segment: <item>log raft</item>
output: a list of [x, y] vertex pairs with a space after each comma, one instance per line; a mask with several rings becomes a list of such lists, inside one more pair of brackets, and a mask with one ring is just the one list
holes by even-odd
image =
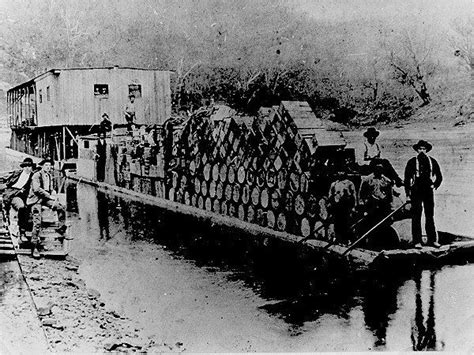
[[344, 256], [348, 246], [334, 244], [324, 240], [314, 239], [302, 240], [306, 238], [286, 232], [279, 231], [235, 218], [192, 206], [179, 203], [155, 196], [134, 191], [106, 183], [98, 182], [71, 174], [69, 178], [76, 181], [94, 186], [104, 191], [108, 191], [116, 195], [147, 203], [172, 212], [190, 216], [201, 222], [206, 222], [215, 228], [240, 232], [246, 236], [263, 239], [267, 238], [279, 240], [291, 244], [301, 244], [315, 251], [327, 253], [345, 259], [355, 266], [361, 268], [372, 268], [400, 262], [456, 262], [456, 257], [464, 255], [474, 254], [474, 239], [470, 240], [456, 241], [438, 248], [431, 247], [385, 250], [378, 251], [361, 248], [355, 248], [351, 250]]
[[[240, 232], [250, 237], [254, 237], [263, 239], [267, 238], [274, 239], [293, 244], [300, 242], [304, 238], [290, 233], [278, 231], [252, 223], [244, 221], [234, 217], [227, 216], [195, 207], [186, 205], [155, 196], [145, 194], [102, 182], [98, 182], [72, 174], [68, 178], [78, 182], [88, 184], [96, 187], [101, 190], [110, 192], [116, 195], [125, 197], [156, 206], [165, 210], [193, 217], [197, 220], [207, 222], [212, 226], [235, 231]], [[356, 248], [347, 255], [347, 259], [359, 266], [369, 266], [377, 257], [381, 253], [359, 248]], [[330, 245], [329, 242], [321, 240], [310, 240], [303, 243], [312, 250], [330, 252], [340, 255], [345, 251], [346, 247], [337, 245]]]
[[446, 245], [443, 245], [439, 248], [429, 247], [431, 246], [425, 246], [421, 249], [412, 248], [408, 249], [403, 249], [385, 250], [381, 251], [378, 257], [387, 261], [396, 262], [406, 260], [410, 260], [428, 262], [432, 262], [451, 263], [451, 260], [455, 262], [464, 257], [469, 257], [470, 254], [474, 256], [474, 239], [469, 240], [456, 241]]

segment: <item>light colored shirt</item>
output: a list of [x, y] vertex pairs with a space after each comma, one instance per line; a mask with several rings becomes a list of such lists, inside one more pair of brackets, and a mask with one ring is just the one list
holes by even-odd
[[126, 117], [134, 117], [135, 115], [135, 103], [129, 102], [125, 105], [124, 112]]
[[367, 142], [365, 142], [364, 160], [367, 161], [373, 160], [375, 158], [380, 158], [381, 152], [380, 148], [378, 144], [378, 143], [371, 144]]
[[42, 173], [43, 178], [44, 190], [50, 192], [52, 191], [51, 184], [51, 175], [49, 173], [43, 172]]
[[18, 180], [17, 181], [13, 186], [12, 184], [12, 188], [18, 189], [22, 189], [26, 184], [27, 183], [30, 176], [30, 173], [29, 173], [24, 170], [23, 170], [20, 175]]

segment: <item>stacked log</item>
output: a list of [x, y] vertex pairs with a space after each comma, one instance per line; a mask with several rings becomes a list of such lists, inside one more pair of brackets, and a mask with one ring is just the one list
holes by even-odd
[[319, 202], [309, 190], [310, 151], [291, 118], [276, 109], [271, 116], [261, 119], [243, 120], [238, 117], [225, 119], [214, 122], [204, 113], [187, 121], [172, 150], [174, 160], [182, 163], [171, 166], [167, 173], [167, 198], [213, 212], [233, 217], [273, 229], [309, 237], [322, 221]]

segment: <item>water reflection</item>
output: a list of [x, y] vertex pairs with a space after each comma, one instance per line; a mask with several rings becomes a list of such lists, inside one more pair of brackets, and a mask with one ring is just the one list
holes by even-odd
[[107, 196], [103, 192], [97, 191], [97, 209], [99, 230], [101, 239], [110, 240], [110, 229], [109, 216], [110, 212], [109, 207], [109, 200]]
[[78, 185], [76, 195], [81, 227], [89, 237], [103, 243], [121, 236], [120, 242], [148, 241], [164, 246], [178, 258], [184, 258], [209, 271], [227, 271], [227, 279], [240, 281], [267, 301], [260, 309], [288, 324], [288, 335], [295, 336], [323, 332], [341, 334], [350, 345], [348, 349], [407, 350], [442, 350], [445, 346], [437, 332], [435, 321], [448, 308], [446, 304], [435, 308], [435, 295], [446, 294], [446, 277], [444, 277], [441, 289], [434, 286], [440, 275], [445, 275], [447, 270], [414, 270], [404, 275], [376, 274], [352, 270], [333, 259], [307, 251], [299, 246], [292, 246], [276, 241], [260, 241], [226, 230], [213, 228], [205, 222], [196, 223], [187, 217], [178, 215], [138, 202], [113, 196], [88, 186]]
[[391, 317], [397, 310], [398, 290], [405, 280], [400, 277], [397, 278], [392, 277], [384, 279], [382, 283], [378, 280], [373, 280], [366, 283], [366, 289], [363, 308], [364, 312], [364, 318], [367, 328], [372, 331], [375, 338], [374, 347], [378, 348], [382, 348], [386, 345], [387, 329], [389, 325]]
[[[414, 319], [412, 321], [411, 338], [413, 351], [438, 350], [437, 346], [435, 326], [435, 315], [434, 308], [435, 304], [434, 300], [435, 288], [435, 271], [429, 270], [423, 272], [420, 270], [414, 274], [414, 279], [416, 286], [416, 307]], [[423, 287], [424, 280], [423, 275], [427, 274], [429, 278], [429, 287]], [[424, 313], [424, 306], [427, 302], [428, 310]]]

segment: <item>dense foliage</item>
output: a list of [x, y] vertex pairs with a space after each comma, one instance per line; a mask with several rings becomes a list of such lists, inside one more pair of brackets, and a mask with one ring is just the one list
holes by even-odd
[[[290, 6], [288, 1], [260, 0], [154, 0], [73, 1], [61, 0], [13, 0], [2, 5], [3, 20], [0, 24], [3, 38], [0, 44], [0, 61], [6, 70], [4, 75], [11, 84], [33, 77], [48, 68], [62, 67], [109, 66], [115, 65], [164, 69], [175, 71], [173, 98], [176, 108], [192, 109], [211, 99], [223, 101], [242, 111], [254, 112], [261, 106], [273, 105], [284, 99], [307, 100], [320, 114], [345, 123], [369, 123], [406, 118], [416, 106], [429, 104], [436, 95], [442, 95], [448, 88], [449, 80], [457, 81], [456, 73], [462, 73], [461, 65], [455, 66], [454, 48], [444, 49], [444, 59], [433, 39], [437, 34], [423, 28], [399, 27], [394, 29], [379, 23], [366, 23], [362, 20], [342, 23], [317, 20]], [[468, 46], [460, 47], [463, 60], [472, 56], [472, 21], [456, 25], [452, 43], [467, 41]], [[359, 48], [361, 28], [371, 28], [372, 46]]]

